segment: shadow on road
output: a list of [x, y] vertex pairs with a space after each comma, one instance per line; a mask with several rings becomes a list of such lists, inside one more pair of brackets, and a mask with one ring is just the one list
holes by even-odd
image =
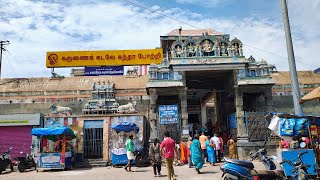
[[210, 171], [211, 172], [207, 171], [203, 171], [203, 172], [200, 173], [203, 174], [216, 174], [218, 172], [214, 172]]
[[148, 172], [152, 170], [150, 170], [134, 170], [134, 172]]

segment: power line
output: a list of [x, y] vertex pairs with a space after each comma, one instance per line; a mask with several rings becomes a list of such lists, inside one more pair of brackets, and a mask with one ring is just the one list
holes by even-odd
[[[142, 5], [140, 5], [131, 1], [127, 0], [122, 0], [133, 5], [150, 11], [158, 14], [165, 17], [169, 18], [173, 20], [189, 26], [192, 27], [196, 28], [197, 29], [203, 29], [196, 26], [191, 24], [177, 19], [162, 13], [158, 12], [157, 10], [153, 10], [149, 8]], [[242, 44], [253, 48], [275, 56], [281, 57], [282, 58], [288, 60], [288, 58], [271, 52], [269, 52], [263, 49], [259, 48], [246, 44], [242, 43]], [[297, 62], [304, 65], [311, 67], [315, 67], [309, 64], [306, 64], [302, 62], [296, 60], [296, 62]]]
[[136, 6], [150, 11], [156, 13], [160, 15], [176, 21], [189, 26], [199, 29], [202, 29], [198, 27], [193, 25], [177, 19], [162, 13], [158, 12], [156, 11], [158, 10], [153, 10], [149, 8], [138, 4], [128, 0], [122, 0], [128, 3], [132, 4]]

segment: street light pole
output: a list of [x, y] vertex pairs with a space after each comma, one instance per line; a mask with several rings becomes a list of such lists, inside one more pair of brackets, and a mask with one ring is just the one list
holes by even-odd
[[300, 98], [300, 92], [298, 80], [297, 76], [297, 72], [296, 68], [294, 52], [292, 42], [290, 26], [289, 21], [287, 5], [286, 0], [281, 0], [282, 4], [282, 10], [284, 25], [286, 39], [287, 49], [288, 58], [290, 75], [291, 79], [292, 91], [293, 100], [294, 104], [294, 108], [295, 114], [302, 114], [303, 112], [301, 106], [299, 102]]
[[3, 51], [7, 51], [6, 50], [4, 47], [5, 45], [9, 45], [11, 43], [7, 40], [5, 41], [0, 41], [0, 80], [1, 78], [1, 73], [2, 61], [2, 57]]

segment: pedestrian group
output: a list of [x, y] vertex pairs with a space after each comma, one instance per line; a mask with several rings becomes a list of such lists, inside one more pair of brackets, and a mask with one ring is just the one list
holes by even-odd
[[[168, 174], [167, 176], [169, 180], [175, 180], [176, 178], [173, 166], [175, 162], [183, 164], [188, 164], [189, 168], [194, 167], [196, 172], [200, 174], [205, 161], [209, 163], [214, 167], [216, 163], [220, 163], [224, 154], [223, 149], [224, 145], [223, 140], [223, 133], [216, 134], [212, 137], [206, 136], [203, 131], [200, 137], [199, 134], [195, 134], [193, 138], [189, 137], [186, 143], [181, 142], [180, 144], [176, 143], [170, 136], [170, 134], [167, 130], [164, 134], [164, 140], [160, 143], [157, 138], [150, 144], [149, 151], [149, 155], [153, 169], [154, 176], [161, 176], [161, 168], [163, 161], [167, 169]], [[131, 168], [132, 167], [132, 163], [135, 158], [134, 144], [132, 140], [133, 136], [131, 135], [125, 144], [127, 152], [128, 164], [123, 168], [129, 172], [133, 172]], [[236, 142], [233, 140], [231, 135], [229, 135], [226, 145], [227, 144], [229, 148], [229, 158], [236, 158]]]

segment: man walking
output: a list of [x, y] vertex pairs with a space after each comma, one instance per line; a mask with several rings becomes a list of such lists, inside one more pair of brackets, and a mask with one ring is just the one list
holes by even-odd
[[216, 147], [215, 149], [216, 161], [217, 163], [221, 162], [221, 152], [220, 150], [221, 146], [220, 148], [221, 143], [219, 137], [218, 139], [218, 134], [214, 134], [214, 136], [210, 139], [212, 140], [210, 140], [213, 145], [214, 143]]
[[199, 139], [201, 146], [202, 152], [201, 150], [202, 154], [202, 156], [205, 160], [206, 159], [207, 162], [209, 162], [207, 156], [206, 142], [208, 138], [207, 137], [206, 135], [205, 137], [205, 133], [203, 130], [201, 137], [200, 135]]
[[[178, 156], [178, 152], [175, 146], [175, 143], [173, 139], [171, 137], [170, 139], [170, 134], [167, 130], [164, 134], [164, 139], [160, 146], [160, 148], [161, 156], [165, 158], [166, 165], [168, 173], [168, 178], [169, 180], [173, 179], [174, 180], [176, 179], [174, 173], [173, 164], [174, 160], [174, 156], [175, 152]], [[164, 149], [164, 154], [163, 152]]]
[[134, 150], [134, 144], [132, 140], [133, 140], [133, 135], [130, 135], [127, 141], [126, 141], [125, 145], [127, 152], [128, 164], [123, 168], [128, 172], [134, 172], [131, 169], [133, 160], [135, 159]]

